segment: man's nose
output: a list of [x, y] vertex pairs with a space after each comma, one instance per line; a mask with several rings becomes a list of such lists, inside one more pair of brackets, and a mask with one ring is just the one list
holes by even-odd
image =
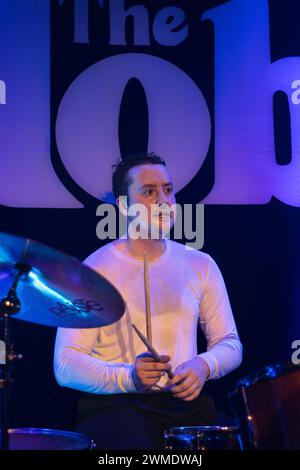
[[157, 204], [161, 205], [164, 204], [168, 204], [168, 198], [166, 194], [162, 191], [160, 191], [159, 195], [158, 193]]

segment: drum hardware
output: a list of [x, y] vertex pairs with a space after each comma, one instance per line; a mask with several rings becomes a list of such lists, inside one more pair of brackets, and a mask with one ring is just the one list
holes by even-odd
[[9, 387], [12, 382], [11, 375], [12, 364], [15, 359], [23, 357], [15, 354], [13, 344], [10, 343], [10, 317], [18, 313], [21, 307], [21, 304], [16, 292], [18, 284], [23, 274], [28, 273], [31, 268], [25, 264], [17, 263], [16, 266], [17, 274], [13, 283], [9, 290], [8, 294], [0, 302], [0, 317], [3, 321], [3, 340], [6, 347], [6, 359], [4, 364], [2, 364], [2, 375], [0, 385], [2, 392], [1, 415], [2, 415], [1, 438], [1, 449], [5, 450], [9, 448], [8, 439], [8, 426], [9, 418], [8, 414], [9, 402]]
[[74, 432], [40, 428], [19, 428], [17, 429], [9, 429], [8, 433], [9, 437], [10, 450], [73, 450], [77, 451], [80, 450], [85, 451], [95, 449], [95, 444], [91, 439], [85, 435]]
[[14, 347], [10, 342], [11, 318], [17, 319], [49, 326], [71, 328], [88, 328], [105, 326], [115, 322], [124, 314], [125, 306], [122, 298], [117, 289], [98, 273], [83, 264], [77, 259], [52, 248], [29, 239], [25, 239], [8, 234], [0, 233], [0, 299], [0, 317], [3, 329], [3, 340], [5, 347], [5, 360], [1, 367], [0, 389], [1, 393], [1, 450], [9, 449], [10, 435], [14, 436], [18, 434], [18, 430], [9, 430], [9, 391], [12, 380], [12, 366], [14, 361], [22, 358], [22, 354], [15, 354]]
[[209, 450], [242, 450], [242, 445], [239, 433], [239, 428], [235, 426], [184, 426], [182, 427], [175, 427], [165, 432], [165, 450], [198, 450], [202, 451]]
[[300, 367], [288, 362], [267, 366], [260, 370], [241, 379], [229, 393], [229, 398], [233, 412], [240, 425], [243, 442], [246, 449], [282, 449], [295, 450], [300, 448]]

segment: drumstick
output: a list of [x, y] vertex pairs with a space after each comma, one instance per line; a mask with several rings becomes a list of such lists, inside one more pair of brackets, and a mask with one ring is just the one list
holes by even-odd
[[146, 323], [147, 338], [150, 343], [152, 344], [152, 331], [151, 320], [150, 299], [149, 278], [148, 265], [148, 261], [147, 252], [144, 252], [144, 287], [145, 301]]
[[[156, 361], [161, 362], [160, 357], [156, 350], [154, 349], [152, 345], [138, 328], [136, 325], [132, 324], [132, 327], [136, 332], [142, 341], [148, 349], [152, 354], [156, 360]], [[174, 376], [174, 374], [171, 370], [167, 372], [169, 378], [172, 379]]]

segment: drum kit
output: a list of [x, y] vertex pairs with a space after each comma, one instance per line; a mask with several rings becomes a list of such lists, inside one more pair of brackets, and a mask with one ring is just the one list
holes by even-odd
[[[10, 386], [12, 382], [12, 367], [15, 360], [22, 359], [22, 354], [16, 354], [10, 341], [11, 319], [26, 321], [48, 326], [71, 328], [89, 328], [106, 326], [118, 321], [125, 312], [125, 304], [117, 289], [98, 273], [83, 264], [77, 259], [57, 250], [32, 240], [6, 234], [0, 232], [0, 318], [2, 325], [2, 340], [0, 344], [1, 449], [62, 450], [88, 450], [93, 448], [93, 442], [89, 437], [76, 433], [51, 429], [31, 428], [9, 429], [9, 411]], [[300, 449], [300, 367], [277, 365], [268, 367], [252, 376], [242, 379], [230, 393], [229, 396], [238, 426], [225, 427], [219, 426], [196, 426], [178, 427], [167, 431], [165, 435], [165, 450], [260, 449], [273, 448]], [[140, 332], [136, 332], [151, 351], [151, 344]]]
[[125, 311], [125, 306], [122, 298], [118, 291], [103, 277], [76, 259], [59, 251], [31, 240], [0, 233], [0, 317], [2, 321], [3, 340], [0, 345], [5, 346], [4, 360], [1, 369], [0, 387], [1, 395], [1, 449], [53, 449], [53, 446], [76, 449], [80, 446], [86, 447], [89, 440], [84, 436], [54, 430], [27, 428], [29, 429], [9, 429], [9, 392], [12, 381], [12, 367], [15, 360], [23, 358], [21, 354], [16, 354], [10, 341], [11, 318], [49, 326], [71, 328], [88, 328], [106, 326], [119, 320]]
[[288, 362], [268, 366], [240, 380], [228, 394], [232, 412], [237, 426], [202, 426], [176, 427], [165, 433], [165, 448], [171, 450], [300, 450], [300, 366]]
[[184, 427], [174, 427], [165, 433], [165, 450], [196, 450], [200, 451], [207, 450], [241, 450], [243, 447], [239, 433], [239, 426], [186, 426]]
[[229, 397], [232, 409], [240, 428], [240, 433], [245, 448], [253, 450], [258, 449], [273, 449], [300, 450], [300, 366], [288, 362], [268, 366], [240, 380], [230, 392]]

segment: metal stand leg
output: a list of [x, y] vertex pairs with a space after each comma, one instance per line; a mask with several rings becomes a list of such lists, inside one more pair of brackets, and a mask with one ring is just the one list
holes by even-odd
[[15, 267], [18, 271], [12, 286], [9, 291], [8, 295], [0, 301], [0, 317], [3, 322], [3, 339], [6, 348], [5, 357], [5, 364], [2, 364], [2, 372], [0, 381], [1, 397], [1, 411], [2, 415], [1, 422], [1, 450], [9, 450], [8, 430], [9, 426], [9, 388], [11, 384], [11, 372], [13, 361], [16, 359], [21, 359], [23, 356], [14, 354], [13, 346], [10, 342], [10, 317], [15, 314], [20, 310], [20, 302], [16, 293], [16, 289], [19, 281], [22, 275], [28, 272], [31, 268], [26, 265], [19, 263], [17, 263]]

